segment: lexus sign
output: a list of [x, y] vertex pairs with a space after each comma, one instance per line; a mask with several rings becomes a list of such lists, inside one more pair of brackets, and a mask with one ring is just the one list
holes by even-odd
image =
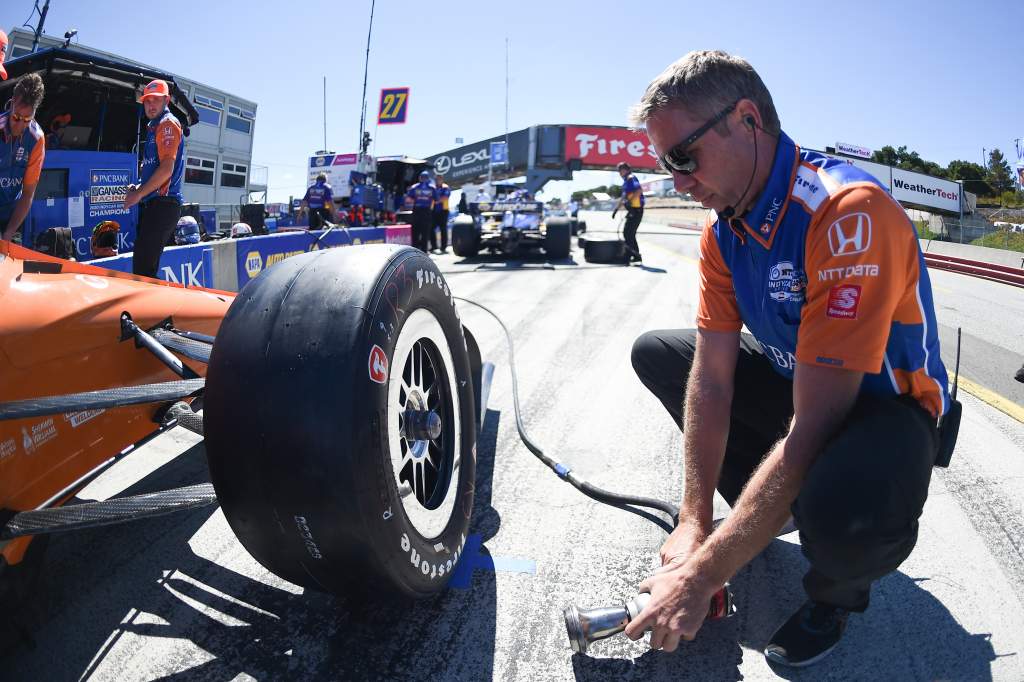
[[658, 164], [654, 149], [645, 132], [620, 127], [602, 126], [565, 126], [565, 160], [579, 159], [584, 167], [614, 167], [620, 162], [625, 162], [635, 169], [658, 169]]
[[[436, 172], [459, 185], [487, 176], [490, 159], [490, 143], [504, 142], [506, 138], [502, 135], [469, 145], [465, 145], [443, 153], [427, 157], [427, 161], [432, 164]], [[528, 159], [529, 137], [529, 129], [511, 132], [508, 136], [507, 158], [506, 162], [509, 167], [501, 169], [506, 175], [508, 171], [525, 171]]]

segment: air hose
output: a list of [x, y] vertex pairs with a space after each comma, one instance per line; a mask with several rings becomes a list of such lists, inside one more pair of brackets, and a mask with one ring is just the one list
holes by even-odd
[[[668, 502], [651, 498], [624, 495], [611, 492], [593, 485], [572, 472], [570, 468], [545, 454], [542, 449], [532, 441], [526, 431], [522, 421], [518, 392], [518, 383], [514, 357], [514, 344], [510, 331], [498, 315], [484, 305], [455, 295], [455, 299], [479, 308], [493, 317], [504, 331], [509, 351], [509, 364], [512, 382], [512, 389], [517, 430], [522, 441], [528, 450], [555, 473], [585, 495], [599, 502], [620, 508], [639, 507], [652, 509], [666, 514], [671, 520], [671, 527], [674, 528], [678, 522], [679, 511], [677, 507]], [[644, 516], [664, 529], [663, 523], [656, 517]]]

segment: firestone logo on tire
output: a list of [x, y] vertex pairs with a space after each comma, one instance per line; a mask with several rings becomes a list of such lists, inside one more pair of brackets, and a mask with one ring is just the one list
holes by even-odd
[[377, 383], [383, 384], [387, 382], [388, 374], [388, 360], [386, 354], [378, 345], [374, 345], [371, 350], [368, 363], [369, 373], [369, 378], [373, 381]]

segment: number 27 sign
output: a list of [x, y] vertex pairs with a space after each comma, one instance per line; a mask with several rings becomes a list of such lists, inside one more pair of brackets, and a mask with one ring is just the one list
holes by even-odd
[[409, 91], [409, 87], [401, 87], [399, 88], [385, 88], [381, 90], [378, 120], [378, 124], [405, 124], [407, 115]]

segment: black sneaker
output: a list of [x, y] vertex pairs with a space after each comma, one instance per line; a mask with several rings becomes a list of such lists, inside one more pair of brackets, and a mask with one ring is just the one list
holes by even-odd
[[768, 661], [791, 667], [804, 667], [814, 664], [829, 654], [839, 642], [845, 628], [849, 612], [844, 609], [811, 601], [807, 602], [785, 622], [775, 633], [766, 647], [764, 653]]
[[1024, 383], [1024, 366], [1023, 366], [1016, 372], [1015, 377], [1015, 379], [1019, 382], [1020, 382]]

